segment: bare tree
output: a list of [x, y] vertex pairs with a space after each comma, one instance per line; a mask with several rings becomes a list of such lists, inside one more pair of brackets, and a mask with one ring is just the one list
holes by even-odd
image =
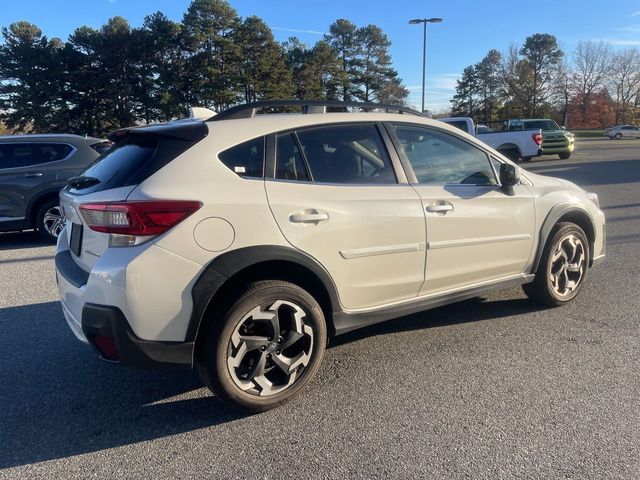
[[610, 79], [611, 90], [615, 93], [615, 116], [616, 124], [631, 122], [635, 117], [635, 108], [636, 101], [640, 95], [640, 50], [636, 47], [620, 51], [613, 56]]
[[568, 125], [568, 115], [572, 92], [571, 77], [572, 73], [569, 64], [565, 61], [563, 61], [558, 68], [555, 87], [555, 94], [556, 100], [562, 110], [562, 125], [567, 128]]
[[588, 107], [591, 100], [592, 94], [605, 85], [605, 80], [608, 75], [611, 63], [612, 53], [611, 48], [604, 42], [582, 41], [578, 43], [574, 56], [572, 82], [572, 88], [578, 104], [582, 117], [582, 123], [584, 124], [587, 114]]

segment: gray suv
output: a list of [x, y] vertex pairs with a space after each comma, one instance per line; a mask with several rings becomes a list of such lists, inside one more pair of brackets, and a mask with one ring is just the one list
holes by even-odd
[[0, 136], [0, 232], [25, 230], [35, 228], [47, 240], [54, 241], [65, 224], [59, 206], [58, 194], [70, 177], [76, 176], [97, 159], [101, 152], [109, 148], [110, 142], [101, 139], [68, 134], [56, 134], [38, 135], [22, 135]]

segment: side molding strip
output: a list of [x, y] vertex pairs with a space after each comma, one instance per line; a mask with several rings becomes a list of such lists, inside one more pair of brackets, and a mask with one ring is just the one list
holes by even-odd
[[414, 244], [403, 244], [355, 249], [349, 250], [341, 250], [340, 255], [345, 259], [362, 258], [362, 257], [382, 255], [398, 253], [412, 252], [425, 250], [425, 243], [416, 243]]
[[528, 240], [533, 237], [529, 234], [515, 234], [513, 235], [509, 235], [489, 237], [482, 237], [476, 238], [445, 241], [428, 242], [427, 247], [429, 250], [453, 247], [476, 245], [482, 244], [514, 241], [523, 240]]

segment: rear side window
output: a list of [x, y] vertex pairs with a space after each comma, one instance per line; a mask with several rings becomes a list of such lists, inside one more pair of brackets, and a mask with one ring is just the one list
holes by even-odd
[[5, 144], [0, 144], [0, 168], [15, 168], [51, 162], [61, 160], [67, 158], [74, 148], [67, 144], [49, 143], [7, 143]]
[[309, 181], [308, 173], [293, 133], [287, 133], [283, 134], [278, 134], [277, 141], [276, 172], [275, 178], [280, 179], [302, 181]]
[[235, 146], [222, 152], [218, 155], [223, 164], [236, 174], [243, 177], [253, 177], [262, 178], [263, 174], [264, 156], [264, 137], [251, 140]]
[[43, 163], [61, 160], [67, 158], [74, 148], [67, 144], [35, 144], [35, 146], [38, 151], [41, 162]]
[[299, 131], [297, 133], [313, 182], [365, 184], [381, 184], [398, 183], [387, 151], [376, 125], [348, 125], [343, 125], [320, 127]]

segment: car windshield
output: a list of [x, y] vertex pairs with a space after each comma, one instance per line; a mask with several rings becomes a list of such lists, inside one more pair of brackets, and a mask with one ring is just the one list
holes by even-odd
[[532, 129], [540, 129], [544, 131], [555, 130], [560, 130], [560, 128], [556, 122], [552, 120], [536, 120], [532, 121], [525, 121], [525, 127], [527, 130]]

